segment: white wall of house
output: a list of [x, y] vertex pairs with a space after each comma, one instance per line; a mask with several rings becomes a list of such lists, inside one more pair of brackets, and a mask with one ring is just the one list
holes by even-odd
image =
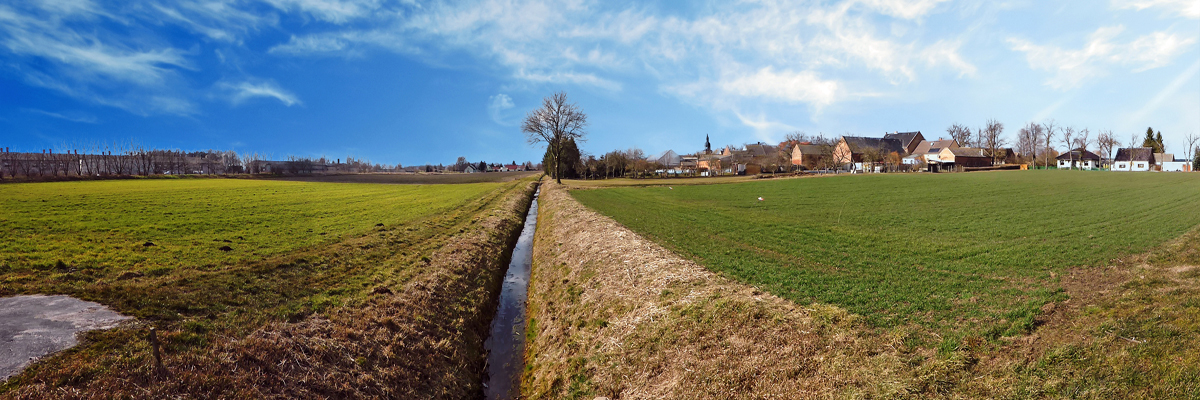
[[[1094, 160], [1075, 160], [1075, 169], [1091, 170], [1099, 168], [1098, 162]], [[1071, 160], [1058, 160], [1058, 169], [1067, 169], [1071, 168]]]
[[1145, 161], [1117, 161], [1112, 168], [1113, 171], [1149, 171], [1152, 163]]
[[1174, 161], [1167, 162], [1163, 162], [1162, 171], [1177, 172], [1190, 172], [1192, 171], [1190, 162]]

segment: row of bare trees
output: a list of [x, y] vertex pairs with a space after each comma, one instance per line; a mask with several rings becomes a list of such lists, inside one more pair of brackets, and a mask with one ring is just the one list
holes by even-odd
[[38, 179], [43, 178], [78, 176], [99, 177], [107, 176], [208, 174], [273, 173], [307, 174], [317, 172], [375, 172], [399, 168], [350, 158], [344, 163], [338, 162], [332, 163], [325, 158], [289, 157], [287, 161], [268, 162], [262, 154], [251, 152], [239, 154], [234, 151], [222, 151], [214, 150], [192, 151], [153, 149], [131, 141], [123, 142], [101, 142], [63, 145], [55, 149], [44, 149], [37, 152], [19, 152], [6, 148], [0, 149], [0, 179], [21, 177]]

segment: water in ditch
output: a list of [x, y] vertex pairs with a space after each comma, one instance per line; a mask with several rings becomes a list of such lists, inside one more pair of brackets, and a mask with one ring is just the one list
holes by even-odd
[[511, 260], [503, 282], [497, 312], [493, 320], [489, 337], [485, 342], [487, 353], [487, 376], [484, 390], [486, 399], [506, 400], [518, 398], [520, 379], [523, 369], [527, 292], [531, 269], [533, 241], [537, 218], [539, 189], [535, 194], [526, 218], [525, 223], [517, 243], [513, 250]]

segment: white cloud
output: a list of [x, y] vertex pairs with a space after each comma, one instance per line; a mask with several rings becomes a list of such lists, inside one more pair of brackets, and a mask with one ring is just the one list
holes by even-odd
[[745, 97], [759, 97], [788, 102], [808, 103], [819, 107], [831, 104], [836, 100], [839, 93], [837, 81], [823, 80], [816, 74], [811, 71], [803, 71], [797, 72], [787, 71], [777, 72], [771, 67], [765, 67], [751, 74], [733, 77], [722, 81], [719, 85], [720, 89], [727, 93]]
[[1200, 1], [1192, 0], [1112, 0], [1113, 7], [1120, 9], [1130, 9], [1143, 10], [1149, 8], [1160, 8], [1187, 18], [1196, 19], [1200, 19]]
[[512, 125], [504, 120], [504, 112], [510, 109], [514, 108], [514, 104], [509, 96], [503, 93], [492, 96], [489, 97], [487, 107], [488, 113], [491, 117], [493, 121], [500, 125]]
[[297, 10], [306, 12], [319, 19], [336, 24], [343, 24], [355, 19], [367, 16], [380, 7], [380, 0], [265, 0], [275, 7], [285, 11]]
[[295, 95], [285, 90], [270, 82], [258, 82], [256, 83], [247, 81], [238, 83], [223, 83], [219, 86], [230, 93], [230, 99], [234, 105], [239, 105], [250, 99], [261, 97], [277, 99], [285, 105], [290, 106], [301, 103]]
[[1038, 45], [1023, 39], [1012, 38], [1008, 40], [1013, 50], [1025, 53], [1030, 68], [1050, 71], [1055, 74], [1046, 84], [1057, 89], [1069, 89], [1077, 87], [1087, 80], [1105, 74], [1109, 66], [1116, 65], [1131, 66], [1133, 71], [1143, 71], [1160, 67], [1169, 64], [1171, 60], [1196, 41], [1192, 38], [1184, 38], [1163, 32], [1158, 32], [1140, 37], [1130, 43], [1119, 43], [1114, 40], [1125, 30], [1122, 26], [1100, 28], [1090, 35], [1089, 40], [1081, 49], [1065, 49], [1051, 45]]
[[949, 1], [950, 0], [859, 0], [858, 2], [868, 7], [876, 10], [884, 14], [905, 19], [914, 19], [922, 17], [930, 13], [938, 4]]

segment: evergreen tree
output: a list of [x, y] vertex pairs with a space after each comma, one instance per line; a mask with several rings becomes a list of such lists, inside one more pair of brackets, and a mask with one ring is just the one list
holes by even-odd
[[1195, 171], [1200, 171], [1200, 147], [1197, 147], [1194, 151], [1193, 167], [1192, 170]]
[[1155, 152], [1161, 153], [1165, 153], [1165, 144], [1163, 138], [1160, 130], [1156, 135], [1157, 151]]
[[1162, 143], [1161, 134], [1160, 132], [1157, 139], [1155, 136], [1155, 131], [1149, 126], [1146, 132], [1146, 136], [1143, 140], [1142, 147], [1147, 147], [1153, 149], [1153, 153], [1162, 153], [1163, 148]]

